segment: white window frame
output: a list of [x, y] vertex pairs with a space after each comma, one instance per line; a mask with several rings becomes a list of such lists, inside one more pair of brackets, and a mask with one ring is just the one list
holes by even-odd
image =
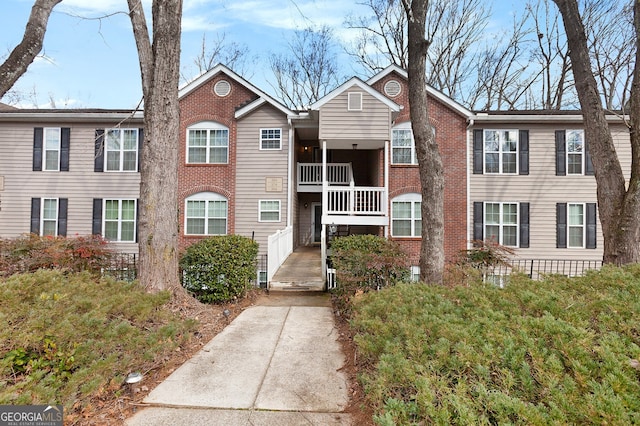
[[[137, 227], [137, 200], [129, 198], [110, 198], [106, 199], [103, 199], [102, 213], [102, 234], [106, 240], [116, 242], [130, 242], [132, 243], [136, 241]], [[133, 220], [127, 219], [128, 220], [123, 219], [123, 202], [132, 202], [134, 203], [134, 215]], [[106, 207], [109, 202], [118, 202], [118, 218], [114, 220], [110, 219], [107, 219], [107, 211]], [[133, 223], [133, 238], [124, 240], [122, 237], [122, 227], [123, 223]], [[106, 234], [106, 228], [107, 222], [113, 222], [117, 223], [117, 235], [115, 239], [109, 239]]]
[[[103, 170], [106, 172], [138, 172], [138, 160], [139, 134], [139, 128], [111, 128], [109, 129], [105, 129], [104, 138], [104, 166]], [[109, 135], [113, 132], [118, 132], [119, 140], [119, 149], [109, 149]], [[135, 148], [125, 149], [124, 142], [124, 135], [128, 133], [135, 134]], [[132, 168], [124, 170], [125, 158], [125, 153], [134, 153], [135, 162]], [[110, 168], [109, 159], [109, 153], [117, 153], [119, 158], [118, 161], [118, 169]]]
[[[230, 133], [229, 128], [217, 122], [205, 121], [189, 126], [186, 130], [186, 153], [185, 157], [186, 164], [229, 164]], [[206, 141], [204, 146], [190, 146], [190, 131], [206, 131]], [[216, 146], [212, 145], [211, 133], [221, 131], [226, 132], [226, 146]], [[203, 162], [190, 160], [190, 148], [205, 148], [205, 161]], [[212, 157], [211, 154], [213, 150], [225, 148], [226, 152], [224, 161], [212, 161]]]
[[420, 266], [413, 265], [411, 266], [410, 267], [410, 281], [412, 282], [416, 282], [420, 281]]
[[[519, 172], [519, 131], [516, 129], [485, 129], [483, 132], [483, 172], [486, 174], [498, 174], [517, 175]], [[498, 151], [488, 151], [486, 143], [488, 133], [498, 133]], [[511, 172], [504, 172], [504, 163], [503, 159], [506, 154], [511, 154], [515, 156], [515, 170]], [[487, 154], [498, 154], [498, 171], [487, 171]], [[505, 140], [505, 135], [513, 133], [515, 136], [515, 151], [503, 150], [503, 144]]]
[[[586, 244], [586, 203], [576, 202], [568, 202], [566, 211], [567, 216], [566, 221], [567, 226], [566, 247], [569, 248], [585, 248]], [[582, 224], [578, 225], [571, 225], [571, 206], [580, 206], [582, 209]], [[582, 245], [571, 245], [571, 229], [575, 229], [580, 227], [582, 231]]]
[[[415, 205], [416, 203], [421, 205], [421, 195], [417, 193], [406, 193], [408, 194], [403, 194], [396, 197], [391, 200], [391, 236], [398, 238], [421, 238], [421, 232], [416, 232], [417, 221], [421, 221], [423, 218], [415, 216]], [[394, 206], [395, 203], [410, 203], [411, 205], [410, 213], [411, 217], [409, 218], [402, 218], [396, 219], [393, 214]], [[397, 235], [394, 233], [395, 229], [394, 223], [396, 220], [409, 221], [410, 223], [411, 235]], [[419, 208], [418, 211], [422, 211]]]
[[[54, 198], [49, 197], [45, 198], [41, 198], [40, 224], [40, 236], [54, 236], [54, 237], [58, 235], [59, 211], [59, 198]], [[55, 206], [54, 210], [55, 218], [45, 218], [45, 206], [47, 203], [47, 201], [54, 201]], [[53, 233], [45, 233], [45, 226], [44, 226], [46, 222], [53, 223]]]
[[[43, 129], [43, 138], [42, 163], [43, 161], [42, 169], [45, 171], [60, 171], [61, 149], [62, 140], [61, 137], [61, 128], [54, 128], [51, 127]], [[55, 168], [49, 168], [48, 165], [48, 161], [47, 161], [49, 153], [53, 154], [54, 152], [57, 156], [57, 160], [55, 163]], [[57, 148], [50, 148], [48, 134], [57, 134]]]
[[[584, 154], [585, 143], [584, 130], [578, 129], [569, 129], [565, 131], [566, 151], [565, 166], [567, 175], [584, 175], [585, 167], [585, 152]], [[569, 142], [571, 134], [581, 135], [581, 140], [580, 151], [570, 151], [570, 144]], [[571, 155], [580, 156], [580, 173], [571, 172], [569, 165], [569, 158]]]
[[[260, 128], [260, 150], [272, 150], [270, 151], [282, 150], [282, 128]], [[269, 144], [274, 142], [277, 141], [277, 147], [265, 147], [265, 143]], [[277, 138], [274, 136], [277, 131]]]
[[[498, 226], [499, 237], [497, 241], [494, 242], [507, 247], [520, 247], [520, 203], [516, 202], [506, 202], [490, 201], [488, 202], [484, 202], [483, 213], [484, 214], [483, 221], [483, 233], [486, 241], [490, 241], [488, 237], [487, 227], [491, 226], [492, 227]], [[504, 205], [514, 205], [516, 208], [516, 217], [515, 224], [511, 223], [505, 223], [504, 220], [505, 216], [504, 209]], [[487, 205], [499, 205], [499, 219], [498, 223], [488, 223], [487, 216], [488, 212]], [[504, 244], [504, 227], [515, 227], [515, 244]]]
[[[410, 122], [407, 122], [399, 124], [392, 129], [391, 146], [391, 165], [418, 165], [416, 152], [415, 141], [413, 134], [412, 127]], [[409, 148], [411, 153], [411, 158], [410, 162], [394, 162], [394, 151]], [[398, 139], [394, 136], [400, 132], [407, 132], [408, 130], [410, 133], [410, 138], [411, 142], [409, 147], [403, 146], [395, 146], [394, 144]]]
[[363, 111], [363, 96], [362, 92], [348, 92], [347, 107], [347, 111]]
[[[259, 209], [258, 218], [258, 222], [281, 222], [281, 200], [259, 200], [258, 205], [258, 211]], [[263, 219], [263, 213], [278, 213], [278, 219]], [[266, 203], [277, 203], [277, 210], [270, 209], [266, 209]]]
[[[228, 221], [229, 203], [227, 198], [220, 194], [211, 192], [200, 192], [192, 195], [186, 198], [184, 204], [184, 234], [190, 236], [228, 235]], [[225, 202], [225, 214], [224, 218], [220, 217], [209, 217], [209, 206], [210, 202]], [[205, 202], [204, 216], [189, 216], [189, 210], [188, 208], [189, 202]], [[224, 233], [209, 233], [209, 219], [224, 219], [225, 225]], [[188, 232], [189, 229], [188, 224], [190, 219], [204, 219], [204, 233], [192, 233]]]

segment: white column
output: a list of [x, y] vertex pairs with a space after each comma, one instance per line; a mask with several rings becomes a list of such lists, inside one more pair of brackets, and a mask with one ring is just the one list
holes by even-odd
[[327, 239], [327, 222], [328, 200], [327, 161], [326, 140], [322, 140], [322, 208], [321, 231], [321, 268], [323, 280], [326, 280]]
[[390, 166], [389, 145], [389, 141], [385, 140], [384, 161], [384, 213], [387, 218], [387, 224], [385, 227], [384, 233], [386, 237], [390, 237], [389, 226], [389, 174]]

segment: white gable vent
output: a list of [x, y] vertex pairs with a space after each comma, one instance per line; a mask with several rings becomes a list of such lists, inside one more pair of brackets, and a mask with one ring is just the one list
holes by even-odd
[[362, 93], [358, 92], [349, 92], [348, 95], [348, 110], [351, 111], [361, 111], [362, 109]]
[[389, 80], [384, 86], [384, 91], [387, 96], [391, 97], [395, 97], [399, 95], [401, 91], [401, 84], [396, 80]]
[[215, 94], [221, 97], [225, 97], [229, 94], [231, 90], [231, 86], [229, 82], [225, 80], [221, 80], [214, 84], [214, 90]]

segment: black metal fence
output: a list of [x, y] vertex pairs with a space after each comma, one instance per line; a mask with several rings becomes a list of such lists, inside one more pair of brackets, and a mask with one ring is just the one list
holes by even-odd
[[526, 273], [531, 279], [541, 279], [544, 275], [553, 274], [559, 274], [567, 276], [579, 276], [584, 275], [587, 270], [599, 270], [602, 266], [602, 260], [588, 260], [546, 259], [511, 259], [507, 264], [494, 266], [487, 269], [487, 275], [499, 276], [506, 276], [514, 272]]

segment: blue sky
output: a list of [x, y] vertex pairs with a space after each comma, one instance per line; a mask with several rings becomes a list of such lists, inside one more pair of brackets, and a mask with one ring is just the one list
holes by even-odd
[[[47, 108], [54, 104], [59, 108], [132, 108], [138, 104], [141, 94], [138, 59], [129, 19], [126, 10], [126, 0], [64, 0], [54, 10], [49, 22], [42, 54], [13, 88], [28, 95], [22, 106]], [[211, 43], [221, 34], [225, 34], [225, 41], [246, 45], [250, 52], [253, 63], [250, 81], [267, 92], [271, 92], [267, 79], [269, 75], [268, 54], [283, 52], [293, 30], [306, 28], [310, 24], [331, 26], [337, 39], [346, 40], [355, 35], [343, 27], [344, 18], [359, 7], [356, 1], [332, 0], [184, 0], [182, 51], [182, 74], [193, 75], [196, 71], [191, 65], [201, 46], [203, 33]], [[0, 58], [4, 58], [21, 39], [32, 5], [32, 0], [2, 0], [0, 15]], [[345, 56], [338, 60], [344, 65], [341, 73], [354, 76], [356, 70], [349, 68], [352, 61]], [[147, 20], [151, 22], [151, 14], [147, 9]], [[145, 5], [150, 5], [150, 0], [144, 0]]]

